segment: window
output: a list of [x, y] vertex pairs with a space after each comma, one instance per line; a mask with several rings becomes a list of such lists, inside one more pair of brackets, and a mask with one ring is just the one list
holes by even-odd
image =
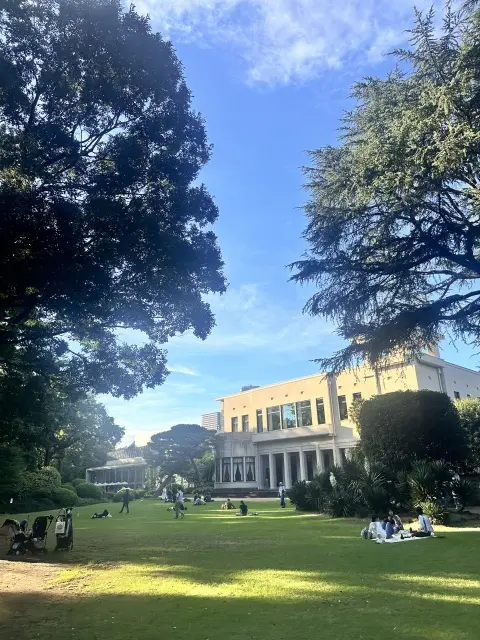
[[256, 412], [256, 418], [257, 432], [259, 433], [263, 432], [263, 413], [262, 409], [257, 409]]
[[249, 482], [254, 482], [256, 478], [255, 477], [255, 458], [253, 457], [246, 457], [245, 459], [246, 481]]
[[460, 393], [458, 391], [454, 391], [454, 398], [456, 399], [460, 399]]
[[299, 427], [312, 426], [312, 416], [310, 399], [306, 401], [298, 402], [296, 404], [297, 422], [297, 426]]
[[232, 417], [231, 420], [231, 431], [234, 432], [238, 432], [238, 417]]
[[222, 482], [231, 482], [231, 458], [223, 458], [222, 461]]
[[287, 404], [281, 406], [282, 418], [282, 429], [295, 428], [296, 426], [296, 419], [295, 404], [291, 403]]
[[249, 416], [247, 415], [243, 415], [242, 418], [242, 431], [244, 432], [248, 432], [249, 430]]
[[317, 418], [318, 424], [324, 424], [326, 423], [325, 414], [325, 408], [323, 398], [317, 398], [316, 400]]
[[340, 416], [340, 420], [347, 420], [348, 418], [348, 411], [347, 406], [346, 397], [347, 396], [343, 395], [342, 396], [338, 396], [338, 401]]
[[333, 450], [324, 450], [322, 451], [324, 470], [328, 471], [332, 469], [334, 467], [334, 463]]
[[314, 475], [317, 464], [316, 452], [310, 451], [305, 453], [307, 480], [309, 481], [313, 480]]
[[234, 482], [243, 482], [243, 471], [244, 473], [243, 464], [243, 457], [236, 457], [234, 458], [233, 459], [233, 478]]
[[280, 406], [275, 406], [267, 408], [267, 425], [268, 431], [278, 430], [281, 428], [280, 413]]
[[353, 393], [353, 401], [356, 402], [361, 401], [362, 399], [362, 394], [359, 392], [355, 393]]
[[221, 464], [220, 459], [216, 459], [215, 464], [215, 480], [217, 483], [220, 482], [221, 476]]

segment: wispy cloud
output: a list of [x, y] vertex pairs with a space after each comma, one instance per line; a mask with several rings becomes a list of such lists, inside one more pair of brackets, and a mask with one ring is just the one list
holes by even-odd
[[172, 364], [169, 364], [168, 367], [169, 371], [173, 373], [183, 374], [184, 375], [198, 377], [200, 374], [191, 368], [185, 366]]
[[178, 40], [196, 42], [210, 46], [227, 44], [235, 49], [245, 62], [247, 70], [247, 78], [250, 83], [282, 84], [309, 79], [325, 69], [335, 69], [347, 64], [376, 61], [393, 47], [405, 42], [408, 37], [405, 32], [412, 24], [413, 3], [420, 9], [428, 9], [432, 3], [441, 10], [442, 0], [345, 0], [336, 3], [331, 0], [141, 0], [137, 7], [151, 16], [160, 30]]

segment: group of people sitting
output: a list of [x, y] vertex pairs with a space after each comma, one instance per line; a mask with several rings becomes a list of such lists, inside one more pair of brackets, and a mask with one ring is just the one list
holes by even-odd
[[194, 502], [194, 506], [200, 506], [210, 502], [214, 501], [211, 496], [210, 493], [206, 493], [203, 497], [200, 493], [195, 493], [193, 498]]
[[236, 508], [234, 504], [231, 502], [230, 498], [227, 498], [226, 502], [221, 505], [221, 509], [224, 510], [231, 510]]
[[388, 515], [381, 519], [377, 516], [372, 516], [369, 527], [362, 530], [361, 535], [364, 539], [389, 540], [397, 536], [402, 539], [413, 537], [428, 537], [432, 535], [434, 531], [429, 517], [423, 513], [423, 509], [419, 507], [416, 509], [418, 520], [418, 529], [413, 531], [412, 527], [405, 531], [401, 518], [390, 509]]

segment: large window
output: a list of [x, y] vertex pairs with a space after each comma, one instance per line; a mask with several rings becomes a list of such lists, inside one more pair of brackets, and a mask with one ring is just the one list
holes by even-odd
[[282, 420], [282, 429], [292, 428], [296, 427], [296, 417], [295, 404], [291, 403], [287, 404], [281, 406]]
[[340, 420], [347, 420], [348, 418], [348, 411], [346, 397], [345, 395], [341, 395], [343, 396], [338, 396], [338, 401], [340, 416]]
[[232, 417], [231, 420], [231, 431], [234, 432], [238, 432], [238, 417]]
[[325, 409], [323, 398], [317, 398], [316, 400], [317, 420], [318, 424], [326, 424]]
[[353, 393], [353, 401], [356, 402], [361, 401], [362, 399], [362, 394], [359, 392], [355, 392], [357, 393]]
[[254, 482], [255, 480], [255, 458], [253, 457], [246, 457], [245, 460], [246, 482]]
[[216, 459], [215, 462], [215, 480], [217, 483], [220, 482], [221, 476], [221, 463], [220, 459]]
[[268, 431], [278, 430], [281, 428], [280, 411], [280, 406], [267, 407], [267, 423]]
[[312, 426], [312, 418], [311, 405], [310, 400], [306, 400], [308, 401], [296, 402], [297, 422], [297, 426], [299, 427]]
[[223, 458], [222, 461], [222, 482], [231, 482], [232, 475], [231, 474], [231, 458]]
[[247, 415], [242, 415], [242, 431], [244, 432], [248, 432], [249, 430], [249, 416]]
[[244, 476], [243, 461], [243, 457], [237, 457], [233, 458], [233, 481], [236, 482], [243, 482]]
[[259, 433], [263, 432], [263, 413], [262, 409], [257, 409], [256, 412], [256, 420], [257, 432]]

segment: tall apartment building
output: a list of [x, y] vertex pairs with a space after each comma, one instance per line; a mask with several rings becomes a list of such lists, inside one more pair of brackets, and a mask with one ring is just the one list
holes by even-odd
[[391, 391], [428, 389], [446, 393], [453, 399], [470, 396], [480, 398], [480, 373], [445, 361], [435, 349], [412, 363], [396, 363], [379, 373], [365, 367], [343, 372], [337, 376], [313, 375], [252, 389], [220, 398], [224, 427], [216, 436], [216, 466], [215, 489], [272, 489], [277, 487], [280, 481], [289, 487], [298, 480], [310, 480], [316, 472], [328, 469], [335, 464], [341, 464], [350, 449], [358, 443], [359, 435], [348, 414], [350, 406], [355, 399], [365, 399]]
[[221, 431], [223, 426], [222, 417], [222, 412], [213, 412], [211, 413], [203, 414], [201, 417], [201, 426], [205, 428], [212, 429], [217, 431]]

